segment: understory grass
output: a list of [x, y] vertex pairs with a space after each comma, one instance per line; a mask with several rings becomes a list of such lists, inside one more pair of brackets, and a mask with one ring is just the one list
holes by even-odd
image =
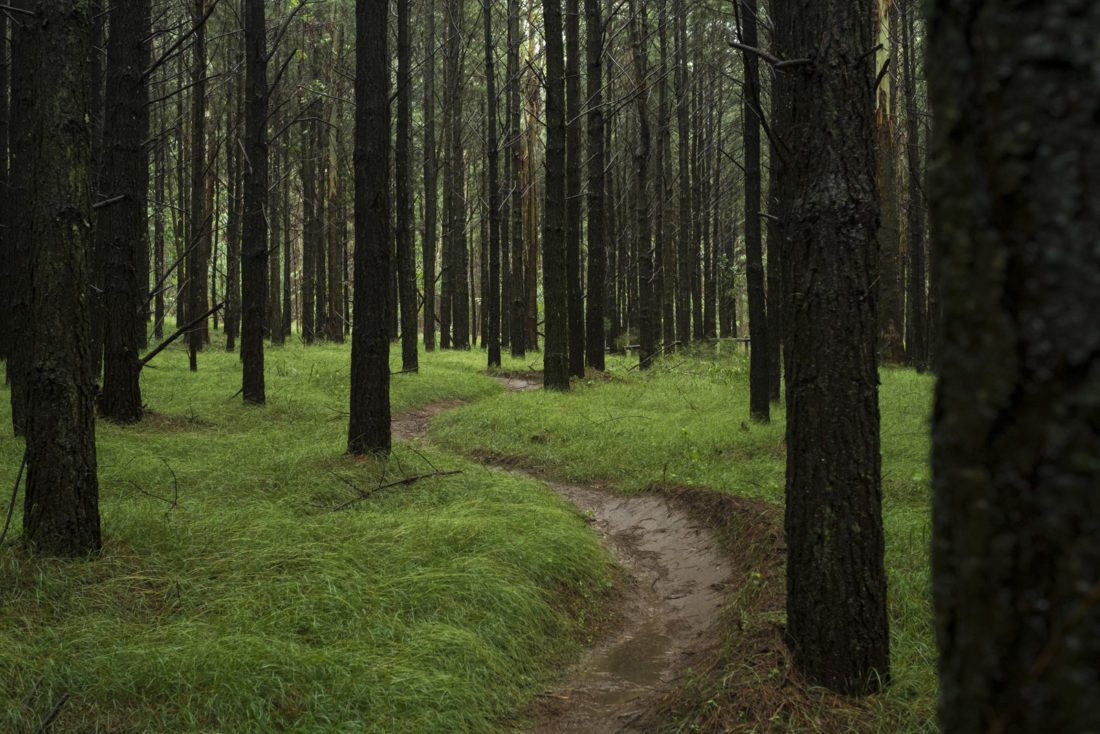
[[[96, 425], [105, 549], [95, 558], [71, 561], [28, 557], [15, 538], [0, 548], [0, 732], [32, 732], [60, 704], [53, 732], [485, 732], [505, 729], [515, 722], [515, 713], [582, 644], [592, 618], [604, 607], [613, 572], [611, 561], [579, 514], [544, 486], [488, 470], [441, 449], [398, 442], [388, 462], [345, 455], [350, 349], [347, 345], [288, 346], [267, 349], [267, 407], [246, 407], [238, 395], [241, 365], [216, 342], [199, 356], [199, 372], [188, 373], [185, 353], [175, 347], [157, 357], [143, 375], [143, 396], [150, 414], [137, 426]], [[484, 374], [484, 352], [422, 354], [420, 374], [393, 375], [394, 413], [438, 400], [489, 398], [503, 389]], [[9, 393], [0, 390], [0, 489], [6, 502], [22, 453], [22, 441], [10, 437]], [[342, 511], [332, 509], [387, 480], [437, 469], [463, 472], [384, 490]], [[516, 361], [505, 366], [519, 371], [539, 365]], [[21, 503], [12, 524], [18, 537]]]
[[[627, 360], [615, 359], [609, 374], [575, 382], [572, 392], [561, 394], [539, 392], [494, 396], [441, 415], [433, 425], [433, 440], [459, 451], [519, 459], [548, 469], [566, 479], [601, 484], [629, 493], [652, 487], [705, 487], [782, 507], [785, 463], [785, 417], [781, 406], [772, 405], [772, 423], [763, 425], [748, 421], [748, 362], [739, 347], [723, 346], [664, 358], [645, 374], [630, 368]], [[885, 525], [893, 679], [885, 692], [854, 705], [851, 716], [831, 717], [818, 726], [811, 715], [794, 715], [768, 729], [835, 731], [840, 720], [847, 730], [885, 734], [934, 732], [936, 688], [933, 633], [929, 595], [929, 517], [928, 422], [933, 378], [900, 368], [882, 368], [880, 393]], [[785, 678], [784, 670], [770, 673]]]

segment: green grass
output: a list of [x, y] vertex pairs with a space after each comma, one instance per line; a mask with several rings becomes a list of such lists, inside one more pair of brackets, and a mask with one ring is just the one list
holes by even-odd
[[[726, 346], [724, 352], [667, 357], [647, 374], [627, 370], [627, 360], [612, 362], [613, 378], [582, 381], [568, 394], [497, 395], [440, 416], [433, 426], [433, 439], [460, 452], [484, 451], [531, 461], [567, 479], [605, 484], [630, 493], [655, 485], [701, 486], [782, 505], [784, 481], [784, 416], [781, 408], [768, 426], [748, 423], [747, 365], [743, 352]], [[882, 444], [893, 677], [889, 690], [862, 703], [852, 729], [887, 734], [936, 731], [934, 720], [936, 685], [929, 588], [929, 507], [928, 432], [932, 379], [904, 369], [884, 368], [881, 373]], [[813, 724], [802, 720], [791, 730], [804, 731]]]
[[[53, 730], [69, 732], [498, 732], [579, 646], [593, 614], [602, 608], [614, 569], [579, 513], [539, 484], [492, 472], [434, 447], [420, 455], [400, 442], [388, 463], [345, 456], [349, 347], [294, 345], [267, 350], [268, 406], [247, 408], [235, 394], [240, 384], [239, 361], [216, 346], [200, 355], [199, 373], [188, 373], [184, 353], [174, 348], [158, 357], [143, 378], [143, 398], [153, 413], [139, 426], [96, 425], [105, 548], [97, 558], [69, 561], [30, 558], [11, 540], [0, 551], [0, 732], [29, 732], [64, 694], [70, 695]], [[393, 376], [393, 409], [399, 411], [445, 398], [479, 399], [501, 394], [501, 387], [483, 374], [483, 352], [422, 354], [422, 373]], [[384, 470], [389, 478], [428, 470], [428, 463], [464, 473], [389, 490], [340, 513], [328, 509], [354, 494], [347, 481], [369, 489]], [[23, 444], [11, 437], [7, 391], [0, 392], [0, 488], [11, 488]]]

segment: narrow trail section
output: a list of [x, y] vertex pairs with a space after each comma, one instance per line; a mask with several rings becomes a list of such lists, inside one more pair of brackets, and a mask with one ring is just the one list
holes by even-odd
[[[541, 695], [533, 712], [531, 734], [606, 734], [643, 731], [638, 723], [658, 694], [670, 689], [712, 642], [711, 629], [725, 603], [733, 576], [733, 563], [720, 548], [712, 533], [666, 497], [650, 494], [627, 496], [587, 486], [551, 481], [534, 474], [506, 468], [512, 473], [539, 481], [573, 503], [588, 518], [628, 577], [616, 624], [561, 680], [555, 689]], [[424, 439], [433, 416], [462, 402], [444, 400], [398, 416], [393, 421], [393, 433], [405, 439]], [[517, 391], [540, 388], [540, 381], [527, 377], [497, 378], [507, 389]]]

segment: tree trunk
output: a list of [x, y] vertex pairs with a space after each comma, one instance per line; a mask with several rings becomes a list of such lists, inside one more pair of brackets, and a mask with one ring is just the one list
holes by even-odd
[[390, 172], [389, 62], [387, 28], [388, 0], [356, 4], [355, 157], [355, 222], [354, 325], [352, 337], [351, 387], [348, 450], [351, 454], [388, 454], [391, 446], [387, 306], [391, 267]]
[[415, 372], [418, 368], [418, 318], [414, 240], [412, 228], [412, 200], [410, 182], [410, 158], [409, 149], [410, 137], [411, 87], [409, 67], [411, 55], [409, 25], [409, 0], [397, 0], [397, 101], [395, 186], [397, 268], [400, 305], [402, 356], [402, 370]]
[[779, 53], [783, 58], [812, 60], [790, 70], [791, 119], [799, 121], [790, 138], [789, 177], [792, 204], [789, 251], [782, 253], [785, 277], [787, 448], [785, 536], [787, 541], [787, 636], [796, 667], [808, 681], [847, 695], [876, 690], [889, 681], [889, 645], [883, 536], [876, 341], [877, 213], [874, 174], [874, 69], [871, 0], [792, 0], [772, 3]]
[[638, 137], [634, 151], [636, 193], [635, 197], [636, 225], [635, 237], [637, 258], [637, 279], [639, 291], [639, 369], [649, 369], [656, 354], [657, 330], [657, 306], [653, 289], [653, 259], [648, 190], [650, 147], [650, 129], [648, 107], [648, 35], [644, 0], [632, 2], [630, 23], [637, 85], [635, 92], [638, 115]]
[[13, 146], [21, 179], [34, 183], [34, 195], [22, 201], [18, 234], [30, 239], [28, 292], [32, 294], [25, 334], [30, 344], [26, 436], [27, 475], [23, 521], [24, 541], [30, 549], [46, 555], [81, 556], [101, 548], [96, 459], [93, 372], [86, 293], [88, 288], [87, 257], [91, 244], [91, 127], [87, 106], [88, 77], [83, 62], [88, 29], [93, 20], [88, 4], [71, 0], [54, 0], [38, 4], [30, 17], [20, 14], [14, 25], [13, 59], [21, 68], [13, 73], [13, 92], [20, 101], [19, 145]]
[[583, 193], [581, 184], [582, 154], [581, 136], [582, 108], [580, 77], [580, 57], [579, 0], [566, 0], [566, 10], [564, 19], [566, 54], [566, 212], [565, 216], [569, 361], [569, 372], [571, 376], [583, 377], [585, 360], [585, 329], [581, 255], [582, 201]]
[[906, 333], [906, 361], [922, 373], [927, 368], [927, 343], [924, 240], [924, 212], [921, 182], [921, 166], [919, 148], [919, 124], [916, 100], [916, 50], [913, 27], [915, 12], [905, 4], [901, 17], [907, 130], [906, 145], [908, 175], [907, 242], [908, 266], [907, 278], [908, 282]]
[[[933, 162], [929, 192], [934, 248], [942, 272], [942, 351], [933, 420], [933, 512], [932, 575], [941, 686], [940, 723], [947, 734], [988, 732], [1085, 734], [1097, 730], [1100, 646], [1100, 536], [1095, 529], [1100, 510], [1100, 468], [1096, 461], [1098, 401], [1100, 268], [1095, 236], [1100, 224], [1100, 184], [1092, 173], [1100, 168], [1100, 77], [1096, 73], [1095, 39], [1100, 38], [1100, 6], [1066, 0], [1033, 5], [990, 0], [928, 3], [928, 93], [934, 115], [929, 160]], [[1013, 70], [989, 84], [989, 69]]]
[[674, 17], [676, 38], [675, 49], [675, 73], [678, 142], [679, 225], [677, 239], [677, 271], [676, 336], [682, 346], [691, 342], [691, 213], [692, 209], [689, 164], [689, 108], [688, 97], [687, 36], [686, 28], [688, 17], [684, 0], [674, 0]]
[[[207, 212], [205, 207], [206, 157], [205, 125], [206, 103], [205, 97], [206, 83], [206, 31], [201, 21], [205, 13], [205, 0], [194, 0], [192, 8], [192, 23], [198, 27], [193, 36], [191, 81], [192, 102], [190, 238], [186, 245], [190, 248], [187, 258], [187, 311], [189, 315], [203, 313], [202, 302], [205, 298], [205, 274], [207, 263], [202, 256], [204, 247], [202, 240], [207, 229]], [[191, 371], [197, 371], [197, 355], [203, 344], [204, 331], [200, 325], [191, 329], [188, 335], [189, 365]]]
[[150, 5], [148, 0], [136, 0], [123, 11], [110, 12], [110, 30], [107, 51], [107, 71], [105, 127], [111, 134], [105, 137], [101, 157], [103, 185], [97, 195], [116, 202], [102, 207], [97, 218], [96, 234], [104, 256], [104, 369], [100, 409], [106, 418], [124, 423], [140, 421], [143, 412], [139, 379], [140, 371], [138, 351], [145, 326], [143, 316], [145, 302], [139, 284], [140, 263], [137, 244], [143, 241], [147, 227], [148, 156], [146, 142], [149, 135], [148, 86], [144, 70], [149, 64]]
[[245, 0], [244, 26], [246, 59], [244, 148], [247, 161], [243, 178], [244, 191], [241, 284], [242, 319], [241, 324], [241, 355], [243, 370], [242, 392], [245, 403], [265, 404], [263, 336], [267, 280], [267, 215], [264, 209], [268, 195], [268, 145], [266, 128], [268, 105], [266, 27], [264, 0]]
[[585, 0], [587, 93], [588, 97], [587, 130], [588, 162], [587, 227], [588, 261], [588, 279], [586, 321], [586, 351], [588, 366], [601, 371], [605, 370], [605, 333], [606, 267], [604, 193], [604, 169], [605, 165], [603, 93], [603, 25], [600, 0]]
[[424, 198], [424, 232], [422, 245], [423, 271], [423, 337], [425, 351], [434, 351], [436, 343], [436, 268], [438, 227], [437, 222], [438, 189], [437, 184], [437, 155], [435, 137], [435, 119], [436, 12], [434, 0], [427, 0], [424, 13], [427, 17], [427, 28], [425, 42], [423, 119], [424, 123], [423, 170]]
[[488, 298], [487, 319], [488, 367], [499, 367], [501, 363], [501, 324], [500, 305], [501, 265], [500, 261], [501, 235], [500, 189], [498, 167], [499, 155], [497, 129], [498, 102], [495, 81], [491, 2], [485, 0], [483, 7], [485, 42], [485, 55], [487, 102], [486, 126], [487, 130], [489, 227], [489, 267], [487, 292], [483, 290], [483, 299]]
[[[749, 413], [751, 419], [761, 422], [770, 421], [770, 361], [762, 244], [760, 208], [761, 184], [760, 159], [760, 127], [759, 60], [755, 53], [745, 51], [744, 56], [745, 86], [742, 110], [745, 179], [745, 212], [746, 280], [748, 300], [750, 339], [750, 400]], [[740, 0], [740, 18], [745, 44], [754, 48], [758, 45], [756, 0]]]
[[543, 283], [545, 318], [544, 373], [544, 387], [548, 389], [569, 390], [568, 333], [568, 283], [565, 223], [566, 167], [565, 155], [566, 129], [563, 103], [565, 80], [561, 0], [543, 0], [546, 46], [546, 120], [547, 132], [546, 153], [545, 206], [543, 222]]

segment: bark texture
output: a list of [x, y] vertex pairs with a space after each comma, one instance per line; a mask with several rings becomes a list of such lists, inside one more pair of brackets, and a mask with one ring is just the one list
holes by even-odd
[[941, 685], [940, 721], [947, 734], [989, 732], [1082, 734], [1099, 730], [1100, 666], [1100, 464], [1097, 460], [1100, 419], [1100, 251], [1096, 247], [1100, 219], [1100, 87], [1100, 5], [1066, 0], [1032, 5], [996, 0], [937, 0], [928, 4], [928, 84], [934, 122], [930, 143], [930, 200], [933, 243], [942, 276], [942, 349], [933, 422], [933, 587]]

